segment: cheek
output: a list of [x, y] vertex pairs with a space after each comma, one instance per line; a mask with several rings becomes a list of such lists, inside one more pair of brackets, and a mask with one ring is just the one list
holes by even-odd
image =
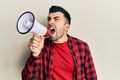
[[62, 33], [66, 30], [64, 23], [60, 23], [56, 25], [57, 32]]
[[57, 29], [57, 33], [63, 34], [65, 30], [65, 27], [60, 27]]

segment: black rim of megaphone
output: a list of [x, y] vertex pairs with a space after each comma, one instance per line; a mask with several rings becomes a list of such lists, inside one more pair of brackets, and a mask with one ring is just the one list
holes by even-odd
[[[29, 32], [33, 27], [35, 19], [35, 17], [33, 13], [29, 11], [27, 11], [22, 14], [20, 16], [17, 21], [16, 28], [17, 26], [17, 31], [22, 34], [25, 34]], [[23, 32], [23, 33], [19, 31], [18, 26], [19, 19], [25, 14], [28, 13], [32, 14], [33, 18], [33, 22], [32, 26], [27, 32]]]

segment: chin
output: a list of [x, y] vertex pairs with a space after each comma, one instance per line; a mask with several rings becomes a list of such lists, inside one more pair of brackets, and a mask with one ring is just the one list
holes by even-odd
[[49, 36], [49, 39], [53, 41], [54, 41], [54, 38], [51, 36]]
[[51, 36], [49, 36], [49, 39], [53, 41], [57, 41], [58, 39], [58, 38]]

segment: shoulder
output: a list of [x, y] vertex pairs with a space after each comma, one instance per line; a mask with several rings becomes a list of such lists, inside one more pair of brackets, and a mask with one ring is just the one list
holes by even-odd
[[84, 52], [87, 53], [85, 52], [89, 53], [90, 51], [90, 50], [87, 42], [84, 41], [75, 37], [69, 36], [69, 41], [71, 46], [74, 46], [71, 48], [74, 48], [80, 52], [86, 51]]
[[80, 39], [72, 36], [67, 36], [69, 37], [69, 41], [75, 44], [79, 45], [83, 45], [87, 46], [88, 45], [86, 41]]

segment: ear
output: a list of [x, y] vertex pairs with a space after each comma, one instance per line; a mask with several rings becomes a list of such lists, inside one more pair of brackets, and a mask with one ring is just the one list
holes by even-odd
[[67, 32], [69, 30], [70, 26], [69, 24], [66, 24], [65, 29]]

